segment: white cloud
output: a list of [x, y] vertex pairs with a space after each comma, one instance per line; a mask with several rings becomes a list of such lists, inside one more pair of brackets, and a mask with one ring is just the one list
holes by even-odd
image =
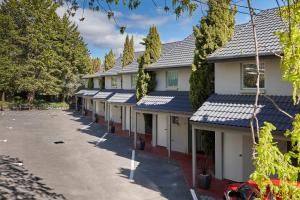
[[151, 17], [143, 15], [133, 13], [123, 18], [126, 21], [127, 27], [132, 28], [139, 28], [148, 29], [150, 25], [151, 26], [153, 25], [160, 26], [167, 23], [168, 22], [173, 19], [169, 16], [163, 15], [164, 16], [153, 17], [153, 16]]
[[[119, 29], [113, 21], [108, 19], [104, 13], [96, 12], [91, 11], [93, 10], [86, 9], [84, 13], [85, 20], [81, 21], [79, 20], [82, 16], [82, 11], [81, 9], [76, 12], [75, 16], [69, 19], [79, 26], [78, 28], [83, 38], [86, 42], [95, 46], [99, 48], [108, 48], [112, 49], [118, 56], [122, 51], [123, 45], [127, 34], [134, 36], [135, 48], [136, 51], [144, 49], [140, 43], [145, 36], [141, 34], [135, 33], [128, 33], [120, 34]], [[63, 16], [66, 10], [66, 7], [60, 7], [57, 11], [59, 16]], [[122, 16], [122, 13], [117, 13], [118, 16]]]

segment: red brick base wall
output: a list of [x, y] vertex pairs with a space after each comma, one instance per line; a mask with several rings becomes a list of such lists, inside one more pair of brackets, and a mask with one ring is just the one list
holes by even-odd
[[101, 125], [105, 125], [106, 124], [105, 117], [103, 116], [99, 116], [98, 114], [97, 118], [98, 117], [97, 123]]
[[92, 111], [88, 111], [87, 109], [86, 113], [86, 117], [87, 116], [92, 118], [93, 112]]

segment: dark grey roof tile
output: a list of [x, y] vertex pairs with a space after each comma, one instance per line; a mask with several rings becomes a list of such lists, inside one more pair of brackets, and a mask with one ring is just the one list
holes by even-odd
[[189, 92], [169, 91], [155, 91], [150, 93], [137, 102], [135, 109], [140, 110], [146, 110], [162, 112], [179, 113], [188, 114], [192, 114], [192, 109], [191, 104], [189, 100]]
[[[253, 104], [255, 99], [255, 95], [221, 95], [215, 94], [210, 96], [206, 102], [195, 112], [191, 118], [191, 120], [196, 122], [213, 124], [218, 125], [223, 125], [235, 127], [240, 127], [249, 128], [252, 115]], [[277, 126], [277, 130], [281, 131], [281, 132], [287, 129], [290, 129], [292, 121], [288, 117], [284, 115], [276, 109], [274, 105], [268, 99], [263, 96], [260, 96], [258, 104], [257, 117], [258, 117], [260, 126], [264, 124], [262, 122], [267, 121]], [[292, 116], [300, 112], [300, 106], [294, 106], [291, 96], [270, 96], [277, 104], [280, 107], [284, 109], [289, 112]]]

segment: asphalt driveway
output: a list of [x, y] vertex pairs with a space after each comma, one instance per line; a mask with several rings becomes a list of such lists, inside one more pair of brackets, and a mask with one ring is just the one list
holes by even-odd
[[64, 199], [79, 200], [110, 199], [133, 200], [168, 199], [188, 200], [192, 198], [179, 166], [174, 162], [145, 154], [140, 152], [136, 152], [135, 159], [135, 167], [133, 181], [129, 180], [132, 168], [131, 163], [132, 152], [130, 139], [109, 134], [102, 139], [106, 129], [96, 124], [91, 124], [91, 121], [67, 111], [51, 110], [44, 111], [0, 112], [0, 199]]

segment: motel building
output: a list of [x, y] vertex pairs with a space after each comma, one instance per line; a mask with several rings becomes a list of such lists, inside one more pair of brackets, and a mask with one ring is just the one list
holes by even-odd
[[[210, 164], [210, 172], [216, 179], [223, 180], [223, 179], [237, 182], [241, 182], [249, 180], [249, 176], [254, 170], [252, 158], [252, 137], [250, 127], [250, 120], [252, 116], [256, 90], [256, 75], [255, 52], [253, 40], [251, 22], [237, 26], [232, 40], [224, 47], [219, 49], [208, 57], [208, 61], [215, 63], [215, 94], [211, 95], [203, 105], [191, 116], [192, 128], [193, 185], [196, 185], [197, 176], [200, 172], [197, 166], [197, 157], [201, 152], [200, 144], [208, 137], [210, 142], [211, 150], [209, 156]], [[277, 37], [273, 32], [283, 29], [284, 25], [275, 9], [270, 9], [259, 13], [255, 18], [258, 40], [260, 47], [259, 51], [261, 64], [260, 68], [261, 72], [260, 89], [263, 95], [259, 97], [257, 116], [260, 122], [259, 127], [263, 126], [263, 121], [267, 121], [278, 127], [273, 136], [278, 145], [280, 150], [284, 153], [290, 148], [290, 143], [283, 135], [284, 131], [291, 128], [291, 120], [276, 109], [272, 102], [266, 96], [270, 97], [280, 107], [292, 115], [300, 112], [300, 107], [293, 105], [292, 96], [292, 86], [281, 78], [280, 58], [276, 57], [272, 52], [280, 53], [281, 48]]]

